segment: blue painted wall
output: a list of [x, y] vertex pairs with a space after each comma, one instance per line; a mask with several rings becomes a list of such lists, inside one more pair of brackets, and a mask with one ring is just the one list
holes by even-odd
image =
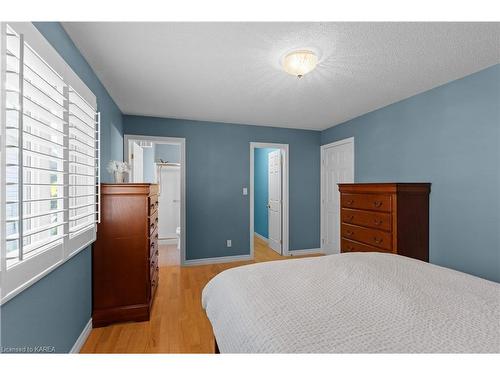
[[180, 145], [162, 144], [157, 144], [155, 150], [155, 160], [156, 162], [159, 158], [165, 162], [180, 163]]
[[[249, 232], [249, 196], [242, 196], [242, 187], [249, 187], [249, 142], [269, 142], [290, 144], [290, 154], [289, 198], [290, 206], [290, 249], [319, 248], [320, 237], [320, 132], [277, 128], [171, 119], [123, 115], [125, 134], [180, 137], [186, 138], [187, 229], [186, 227], [187, 242], [186, 251], [187, 259], [199, 259], [213, 257], [249, 254], [250, 239]], [[226, 239], [232, 239], [232, 248], [226, 248]]]
[[56, 352], [61, 353], [68, 352], [72, 347], [90, 318], [92, 310], [91, 285], [91, 251], [87, 249], [79, 253], [63, 265], [59, 267], [1, 307], [1, 324], [2, 344], [3, 348], [45, 346], [53, 346]]
[[360, 182], [387, 181], [410, 182], [432, 182], [430, 205], [430, 262], [500, 282], [500, 64], [487, 69], [346, 122], [322, 132], [321, 143], [325, 144], [351, 136], [355, 136], [355, 181]]
[[[57, 352], [68, 352], [91, 317], [91, 251], [88, 247], [29, 288], [12, 299], [1, 307], [1, 342], [3, 347], [45, 345], [54, 346]], [[85, 83], [97, 96], [98, 108], [101, 113], [101, 131], [102, 141], [101, 172], [103, 181], [112, 181], [105, 168], [109, 159], [122, 160], [123, 154], [122, 114], [79, 51], [59, 23], [33, 23]]]
[[266, 238], [268, 238], [268, 210], [267, 206], [268, 202], [268, 157], [269, 153], [276, 150], [271, 148], [256, 148], [254, 155], [254, 231]]

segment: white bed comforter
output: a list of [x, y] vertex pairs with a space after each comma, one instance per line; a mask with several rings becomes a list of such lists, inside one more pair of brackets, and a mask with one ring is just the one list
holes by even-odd
[[211, 323], [221, 352], [271, 353], [326, 352], [350, 353], [369, 352], [428, 352], [500, 352], [500, 284], [402, 256], [378, 253], [348, 253], [339, 255], [259, 263], [226, 270], [212, 279], [203, 290], [202, 304]]

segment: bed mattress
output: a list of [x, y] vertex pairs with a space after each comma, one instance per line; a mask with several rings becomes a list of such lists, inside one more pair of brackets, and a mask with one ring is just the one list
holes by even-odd
[[221, 353], [425, 353], [500, 352], [500, 284], [456, 271], [398, 255], [379, 253], [348, 253], [312, 258], [305, 258], [253, 264], [227, 270], [214, 277], [205, 287], [202, 294], [202, 304], [211, 323]]

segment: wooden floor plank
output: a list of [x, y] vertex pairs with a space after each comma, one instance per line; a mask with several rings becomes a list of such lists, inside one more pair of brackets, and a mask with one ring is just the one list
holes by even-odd
[[[265, 241], [255, 236], [254, 241], [255, 259], [251, 261], [225, 263], [185, 267], [180, 267], [180, 251], [174, 246], [160, 246], [159, 263], [160, 267], [159, 284], [154, 301], [150, 321], [123, 323], [93, 329], [80, 353], [213, 353], [214, 346], [212, 328], [201, 305], [201, 293], [207, 282], [217, 274], [227, 269], [251, 263], [286, 259], [268, 247]], [[305, 256], [315, 256], [319, 254]]]

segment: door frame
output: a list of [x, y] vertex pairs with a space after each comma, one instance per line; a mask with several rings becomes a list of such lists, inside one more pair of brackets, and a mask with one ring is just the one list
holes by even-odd
[[254, 157], [256, 148], [271, 148], [280, 149], [282, 153], [282, 255], [285, 256], [290, 256], [289, 249], [289, 145], [286, 144], [255, 142], [250, 142], [250, 223], [249, 227], [250, 239], [250, 255], [253, 260], [254, 258], [254, 171]]
[[154, 142], [169, 144], [175, 144], [180, 145], [180, 213], [180, 228], [181, 232], [180, 255], [181, 266], [186, 265], [186, 185], [186, 138], [155, 136], [124, 134], [124, 146], [123, 159], [128, 162], [129, 154], [129, 140], [150, 140]]
[[[325, 176], [325, 153], [327, 149], [340, 146], [346, 144], [352, 144], [353, 155], [352, 156], [352, 168], [354, 178], [355, 176], [355, 137], [350, 137], [344, 139], [326, 144], [320, 147], [321, 153], [321, 163], [320, 182], [321, 186], [320, 199], [320, 233], [321, 237], [320, 242], [322, 251], [326, 253], [326, 249], [324, 248], [325, 242], [325, 234], [326, 232], [324, 226], [326, 221], [325, 218], [325, 184], [326, 179]], [[339, 240], [339, 252], [340, 250], [340, 238]], [[339, 221], [340, 219], [340, 209], [339, 211]]]

